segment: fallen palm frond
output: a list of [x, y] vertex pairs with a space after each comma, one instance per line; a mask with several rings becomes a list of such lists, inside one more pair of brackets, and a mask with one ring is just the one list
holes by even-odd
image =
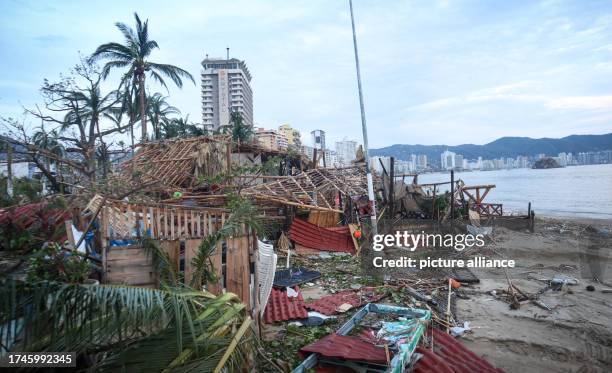
[[[9, 281], [2, 284], [0, 290], [0, 358], [8, 352], [25, 351], [76, 351], [79, 361], [88, 361], [86, 368], [98, 371], [161, 371], [165, 370], [182, 371], [197, 369], [204, 371], [211, 371], [220, 366], [232, 371], [244, 365], [252, 350], [253, 334], [243, 325], [251, 323], [244, 306], [236, 296], [230, 293], [217, 297], [209, 293], [183, 289], [168, 289], [162, 290], [125, 286], [67, 284], [54, 282], [24, 283]], [[228, 348], [233, 349], [231, 354], [227, 355]]]

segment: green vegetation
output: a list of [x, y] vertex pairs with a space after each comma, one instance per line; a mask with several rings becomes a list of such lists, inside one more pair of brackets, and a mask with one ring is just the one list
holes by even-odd
[[176, 66], [151, 62], [149, 58], [154, 50], [159, 48], [158, 42], [149, 38], [148, 19], [143, 23], [136, 12], [134, 15], [136, 26], [135, 30], [123, 23], [116, 23], [116, 27], [120, 30], [125, 39], [124, 44], [112, 42], [100, 45], [92, 55], [90, 60], [94, 61], [103, 59], [107, 61], [102, 71], [102, 77], [106, 78], [112, 69], [126, 69], [120, 84], [133, 87], [133, 92], [138, 92], [139, 98], [140, 116], [143, 142], [147, 139], [146, 113], [147, 107], [145, 89], [145, 81], [147, 74], [163, 86], [167, 88], [164, 78], [170, 78], [180, 89], [183, 85], [183, 79], [187, 78], [195, 84], [195, 81], [190, 73]]
[[208, 293], [176, 288], [162, 290], [125, 286], [72, 284], [49, 281], [23, 283], [14, 281], [6, 281], [0, 288], [0, 333], [2, 345], [13, 351], [75, 351], [81, 367], [86, 366], [93, 371], [105, 372], [128, 371], [194, 371], [217, 372], [223, 367], [229, 371], [234, 371], [243, 366], [250, 355], [253, 338], [251, 327], [252, 321], [246, 314], [245, 307], [234, 294], [226, 294], [216, 297]]
[[13, 178], [13, 197], [8, 197], [7, 185], [8, 179], [4, 176], [0, 176], [0, 208], [5, 207], [30, 203], [36, 202], [40, 199], [42, 191], [42, 183], [38, 180], [25, 177], [17, 178]]
[[77, 255], [69, 254], [62, 250], [59, 244], [51, 242], [44, 244], [30, 256], [29, 265], [27, 272], [27, 282], [34, 283], [41, 281], [57, 281], [74, 284], [78, 283], [82, 283], [89, 277], [94, 267], [86, 260]]

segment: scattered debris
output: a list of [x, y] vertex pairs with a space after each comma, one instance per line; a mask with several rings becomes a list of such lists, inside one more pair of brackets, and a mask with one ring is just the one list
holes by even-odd
[[364, 287], [359, 291], [347, 290], [334, 294], [323, 297], [317, 300], [311, 301], [306, 303], [306, 308], [317, 311], [326, 315], [332, 315], [344, 312], [353, 307], [357, 307], [369, 302], [376, 302], [383, 298], [385, 294], [376, 292], [376, 288]]
[[304, 267], [300, 267], [296, 268], [291, 268], [283, 270], [277, 271], [274, 276], [274, 286], [281, 287], [290, 287], [308, 282], [321, 277], [321, 273], [317, 271], [310, 270]]
[[271, 295], [264, 313], [264, 319], [266, 323], [271, 324], [276, 322], [297, 319], [301, 319], [308, 318], [308, 312], [305, 307], [303, 298], [297, 287], [292, 289], [298, 293], [297, 297], [289, 297], [287, 292], [276, 288], [272, 289]]
[[459, 341], [438, 329], [432, 328], [428, 332], [430, 339], [434, 341], [432, 348], [418, 347], [415, 351], [423, 356], [414, 364], [414, 373], [466, 373], [470, 372], [491, 373], [504, 373], [501, 369], [496, 368], [484, 359], [480, 357], [468, 349]]
[[[302, 353], [312, 352], [292, 373], [303, 373], [321, 363], [355, 368], [359, 370], [373, 367], [369, 364], [379, 365], [378, 370], [399, 373], [411, 364], [413, 355], [431, 317], [430, 311], [426, 310], [392, 306], [381, 304], [369, 303], [358, 312], [334, 333], [300, 350]], [[369, 314], [379, 314], [396, 319], [392, 322], [384, 322], [374, 338], [371, 330], [363, 330], [355, 336], [348, 336]]]

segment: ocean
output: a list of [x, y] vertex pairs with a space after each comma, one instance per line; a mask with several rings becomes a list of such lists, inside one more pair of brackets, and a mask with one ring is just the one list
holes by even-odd
[[[455, 179], [461, 179], [468, 185], [496, 184], [496, 187], [486, 196], [485, 202], [503, 204], [504, 212], [513, 212], [526, 213], [529, 201], [537, 215], [565, 217], [578, 217], [604, 219], [612, 219], [612, 163], [603, 165], [589, 165], [550, 169], [515, 169], [490, 171], [456, 172]], [[450, 181], [450, 172], [419, 175], [419, 183], [430, 183], [446, 181]], [[442, 190], [449, 190], [449, 185], [443, 185]], [[406, 178], [406, 182], [412, 182], [411, 178]]]

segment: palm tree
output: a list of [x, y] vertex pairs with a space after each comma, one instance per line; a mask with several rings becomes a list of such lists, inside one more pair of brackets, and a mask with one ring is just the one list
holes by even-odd
[[116, 27], [120, 30], [125, 38], [125, 44], [111, 42], [99, 46], [91, 56], [91, 60], [105, 59], [109, 60], [103, 68], [102, 74], [105, 79], [113, 68], [128, 68], [122, 79], [121, 85], [131, 83], [138, 86], [141, 125], [142, 129], [142, 140], [147, 141], [145, 79], [147, 74], [167, 89], [164, 77], [169, 78], [181, 89], [183, 85], [183, 78], [189, 78], [195, 85], [195, 80], [189, 72], [173, 65], [155, 63], [148, 60], [154, 49], [159, 48], [158, 43], [154, 40], [149, 39], [148, 26], [148, 20], [142, 23], [139, 17], [135, 12], [136, 30], [123, 23], [116, 23]]
[[240, 143], [246, 142], [250, 141], [253, 135], [252, 127], [244, 123], [243, 118], [240, 112], [235, 111], [231, 113], [231, 118], [230, 118], [232, 125], [232, 139]]
[[149, 96], [147, 100], [147, 114], [150, 120], [153, 127], [154, 135], [155, 139], [159, 139], [161, 136], [161, 129], [160, 125], [169, 121], [170, 120], [169, 116], [172, 114], [180, 115], [180, 111], [179, 109], [168, 104], [166, 100], [167, 97], [164, 96], [159, 93], [155, 93], [153, 96]]
[[208, 131], [204, 128], [195, 124], [189, 122], [189, 117], [188, 115], [184, 118], [175, 118], [168, 120], [163, 123], [164, 131], [163, 135], [165, 139], [176, 138], [181, 138], [203, 136], [208, 135]]
[[244, 123], [243, 118], [241, 113], [237, 111], [232, 111], [230, 115], [230, 123], [227, 125], [219, 127], [219, 132], [223, 133], [227, 133], [231, 134], [232, 140], [237, 142], [238, 144], [248, 142], [252, 139], [253, 133], [252, 127]]

